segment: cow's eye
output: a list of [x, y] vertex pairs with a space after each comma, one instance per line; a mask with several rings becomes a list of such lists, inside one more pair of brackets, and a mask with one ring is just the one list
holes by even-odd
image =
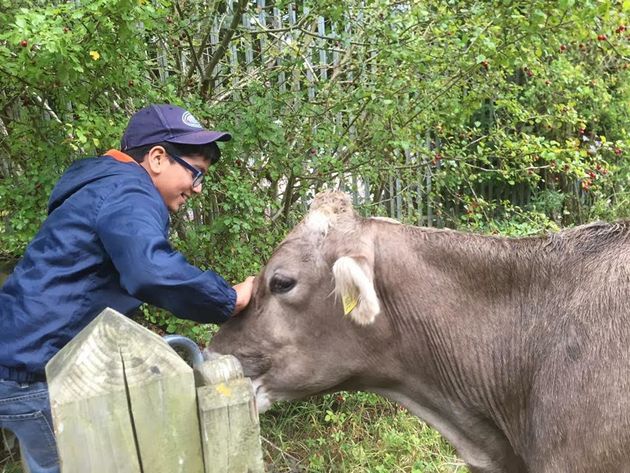
[[278, 275], [274, 275], [270, 282], [270, 289], [272, 293], [284, 293], [290, 291], [294, 287], [296, 283], [295, 279], [282, 276]]

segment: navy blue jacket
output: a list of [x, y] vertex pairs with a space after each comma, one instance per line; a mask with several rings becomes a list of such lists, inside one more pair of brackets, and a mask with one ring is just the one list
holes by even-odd
[[124, 153], [112, 150], [106, 156], [80, 160], [74, 163], [59, 180], [50, 197], [47, 218], [11, 275], [0, 290], [0, 378], [27, 381], [42, 377], [46, 362], [108, 306], [126, 315], [138, 308], [142, 301], [167, 309], [179, 317], [206, 323], [220, 323], [228, 319], [235, 306], [236, 292], [226, 281], [212, 271], [203, 271], [187, 263], [182, 254], [172, 249], [168, 241], [169, 214], [166, 205], [147, 172]]

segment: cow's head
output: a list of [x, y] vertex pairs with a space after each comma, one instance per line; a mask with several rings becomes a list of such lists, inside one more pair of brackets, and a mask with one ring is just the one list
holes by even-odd
[[337, 191], [318, 195], [306, 217], [279, 246], [256, 280], [253, 298], [247, 310], [227, 322], [213, 339], [210, 349], [216, 352], [235, 355], [242, 363], [246, 376], [253, 377], [259, 410], [264, 411], [273, 401], [302, 398], [313, 394], [335, 390], [360, 387], [359, 379], [364, 379], [378, 363], [378, 345], [382, 344], [386, 327], [379, 323], [380, 303], [374, 284], [374, 253], [370, 219], [363, 219], [355, 214], [348, 196]]

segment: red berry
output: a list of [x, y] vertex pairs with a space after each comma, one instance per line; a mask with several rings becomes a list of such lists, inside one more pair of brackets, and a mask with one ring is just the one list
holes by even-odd
[[28, 44], [27, 40], [22, 40], [20, 43], [21, 46], [23, 47], [27, 47], [28, 45]]
[[489, 68], [489, 64], [487, 60], [485, 60], [481, 62], [481, 66], [485, 69], [487, 70]]
[[605, 41], [607, 40], [607, 36], [604, 34], [600, 34], [597, 36], [597, 40], [600, 41]]
[[615, 155], [620, 156], [622, 155], [622, 149], [618, 147], [617, 146], [614, 150]]
[[563, 52], [567, 50], [567, 46], [563, 44], [559, 46], [561, 47], [559, 48], [560, 52]]

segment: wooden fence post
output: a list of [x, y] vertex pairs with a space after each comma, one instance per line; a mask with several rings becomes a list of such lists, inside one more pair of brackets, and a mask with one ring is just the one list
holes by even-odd
[[258, 416], [254, 401], [254, 394], [252, 384], [249, 378], [244, 378], [241, 366], [237, 359], [230, 355], [223, 355], [195, 367], [195, 373], [199, 386], [197, 391], [203, 450], [206, 461], [206, 473], [264, 473]]
[[86, 472], [113, 473], [139, 472], [163, 473], [170, 472], [195, 473], [203, 470], [193, 371], [160, 337], [112, 309], [106, 309], [52, 359], [46, 366], [53, 420], [61, 461], [62, 473]]

